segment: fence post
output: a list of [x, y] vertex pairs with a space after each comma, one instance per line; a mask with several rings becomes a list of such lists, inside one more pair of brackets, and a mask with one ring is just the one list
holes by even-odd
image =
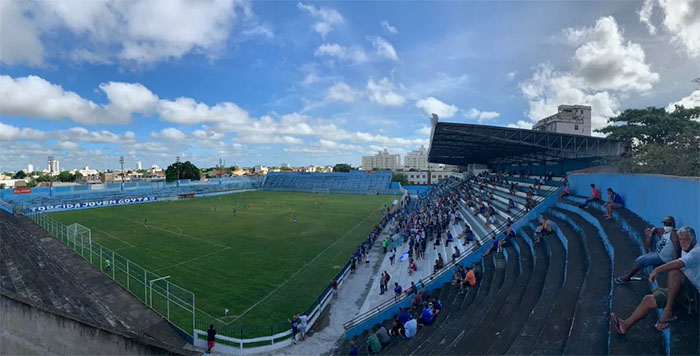
[[241, 326], [240, 331], [240, 349], [243, 350], [243, 329]]
[[274, 324], [271, 324], [270, 327], [271, 344], [272, 345], [274, 345], [274, 337], [273, 339], [274, 331]]
[[126, 267], [127, 281], [127, 290], [130, 291], [130, 276], [129, 261], [131, 261], [127, 259]]
[[170, 282], [166, 281], [166, 309], [167, 319], [170, 320], [169, 315], [170, 306], [169, 308], [170, 301], [169, 296], [169, 288]]
[[148, 287], [147, 272], [144, 267], [144, 304], [145, 302], [148, 306]]
[[112, 262], [110, 263], [114, 264], [114, 268], [112, 268], [112, 278], [115, 279], [116, 262], [115, 258], [114, 257], [114, 251], [112, 251]]
[[100, 258], [99, 262], [100, 266], [100, 270], [103, 271], [103, 253], [102, 249], [103, 251], [101, 244], [100, 246]]
[[81, 236], [81, 255], [84, 259], [84, 239], [82, 233]]
[[196, 310], [195, 307], [195, 297], [194, 293], [191, 292], [192, 296], [192, 316], [193, 334], [193, 338], [195, 335], [194, 329], [196, 328], [195, 317]]

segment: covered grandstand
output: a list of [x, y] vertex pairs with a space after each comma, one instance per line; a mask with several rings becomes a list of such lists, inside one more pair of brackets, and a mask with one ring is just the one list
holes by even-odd
[[[652, 311], [624, 336], [617, 334], [610, 321], [613, 312], [622, 317], [629, 316], [641, 300], [655, 288], [668, 286], [665, 274], [652, 284], [644, 279], [629, 285], [615, 285], [612, 280], [626, 271], [643, 250], [644, 229], [658, 223], [663, 216], [674, 215], [680, 224], [700, 228], [698, 201], [689, 203], [682, 199], [687, 194], [700, 194], [700, 181], [658, 176], [629, 175], [571, 174], [572, 171], [611, 162], [630, 148], [628, 143], [609, 139], [467, 124], [439, 123], [433, 120], [429, 162], [462, 165], [478, 163], [487, 165], [491, 173], [454, 182], [425, 199], [459, 198], [458, 220], [451, 220], [449, 230], [453, 235], [461, 233], [466, 223], [471, 226], [479, 243], [468, 248], [456, 263], [447, 263], [444, 270], [422, 273], [417, 277], [404, 277], [406, 264], [385, 264], [385, 268], [406, 288], [408, 282], [423, 283], [423, 301], [432, 296], [441, 300], [442, 310], [431, 325], [421, 326], [414, 338], [393, 337], [389, 344], [382, 345], [381, 354], [660, 354], [699, 354], [697, 296], [677, 302], [676, 320], [664, 333], [654, 328], [660, 314]], [[360, 355], [367, 354], [368, 331], [383, 326], [390, 331], [402, 308], [410, 308], [415, 296], [405, 292], [397, 301], [390, 299], [364, 305], [360, 314], [345, 323], [347, 339], [360, 346]], [[501, 229], [485, 226], [484, 214], [470, 209], [482, 201], [495, 209], [499, 222], [511, 217], [516, 235], [500, 254], [490, 249], [492, 238], [504, 239]], [[629, 202], [627, 207], [613, 210], [612, 219], [606, 219], [603, 201], [595, 201], [585, 208], [579, 206], [590, 193], [589, 183], [595, 183], [602, 189], [613, 187]], [[475, 268], [478, 282], [462, 295], [458, 286], [450, 283], [458, 265]], [[532, 211], [522, 213], [523, 191], [532, 187], [538, 204]], [[535, 242], [540, 217], [547, 217], [553, 226], [553, 233]], [[428, 254], [427, 262], [419, 261], [419, 270], [429, 269], [437, 251], [448, 257], [452, 249], [441, 245]], [[573, 195], [556, 202], [564, 176], [572, 183]], [[419, 318], [423, 307], [409, 310], [409, 318]], [[510, 198], [518, 208], [509, 212], [504, 203]], [[345, 353], [349, 347], [346, 342], [336, 353]], [[550, 180], [543, 176], [548, 172], [556, 176]], [[408, 248], [399, 244], [399, 254]], [[534, 186], [543, 182], [541, 190]]]
[[307, 173], [273, 172], [268, 173], [263, 186], [264, 190], [283, 191], [316, 192], [325, 191], [329, 193], [372, 194], [397, 194], [401, 192], [400, 184], [392, 184], [392, 172], [387, 170], [379, 171], [362, 171], [356, 170], [348, 172], [318, 173]]

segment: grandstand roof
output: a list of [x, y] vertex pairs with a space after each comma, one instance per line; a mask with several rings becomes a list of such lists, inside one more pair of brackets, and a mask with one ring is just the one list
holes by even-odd
[[437, 118], [433, 117], [430, 148], [428, 158], [429, 162], [457, 165], [500, 163], [513, 163], [531, 161], [558, 161], [568, 159], [618, 156], [629, 150], [629, 143], [622, 141], [596, 137], [493, 126], [456, 123], [437, 122]]

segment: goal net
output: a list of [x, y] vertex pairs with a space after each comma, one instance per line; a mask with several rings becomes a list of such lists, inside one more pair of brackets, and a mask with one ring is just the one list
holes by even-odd
[[85, 226], [75, 223], [70, 225], [66, 227], [67, 236], [67, 240], [75, 246], [81, 246], [84, 248], [90, 248], [91, 244], [91, 230]]
[[313, 193], [318, 194], [329, 194], [329, 188], [313, 188]]

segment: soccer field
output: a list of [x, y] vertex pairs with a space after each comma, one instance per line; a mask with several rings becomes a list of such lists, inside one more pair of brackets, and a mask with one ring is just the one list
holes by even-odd
[[[269, 330], [271, 323], [279, 327], [291, 314], [306, 310], [383, 216], [376, 207], [389, 206], [396, 196], [332, 194], [318, 194], [257, 191], [193, 199], [53, 213], [52, 217], [66, 224], [79, 223], [91, 229], [93, 240], [161, 276], [170, 276], [170, 281], [195, 293], [199, 319], [207, 323], [206, 313], [227, 322], [232, 327], [246, 326], [252, 330]], [[296, 223], [290, 220], [290, 212], [298, 217]], [[229, 310], [227, 318], [223, 318], [225, 308]], [[364, 221], [369, 212], [371, 222]], [[148, 228], [144, 228], [144, 218], [148, 223]]]

